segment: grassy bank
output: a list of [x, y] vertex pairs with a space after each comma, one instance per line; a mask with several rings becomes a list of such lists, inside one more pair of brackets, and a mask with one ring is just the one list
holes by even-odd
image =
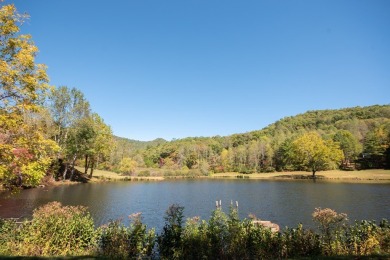
[[[347, 171], [334, 170], [330, 171], [320, 171], [315, 174], [318, 179], [329, 181], [356, 182], [382, 183], [386, 183], [390, 182], [390, 170], [373, 169], [375, 170]], [[245, 174], [234, 172], [220, 173], [212, 174], [209, 176], [204, 176], [204, 178], [232, 178], [255, 179], [269, 179], [273, 180], [284, 179], [306, 179], [311, 178], [311, 172], [296, 171], [294, 172], [284, 172], [262, 173]], [[148, 169], [151, 173], [150, 177], [140, 176], [124, 176], [114, 172], [99, 170], [95, 170], [91, 182], [112, 181], [135, 181], [139, 180], [156, 181], [160, 181], [168, 178], [164, 176], [164, 169]], [[137, 172], [145, 171], [145, 169], [139, 169]], [[77, 167], [78, 170], [82, 171], [84, 169]], [[184, 176], [178, 175], [177, 177], [186, 177]], [[168, 177], [172, 178], [172, 176]]]
[[[130, 181], [143, 180], [156, 181], [160, 181], [164, 179], [163, 177], [159, 176], [146, 177], [144, 176], [125, 176], [114, 172], [102, 170], [94, 170], [93, 175], [91, 182], [113, 181]], [[76, 169], [82, 172], [84, 172], [84, 168], [80, 167], [76, 167]]]
[[[320, 179], [332, 181], [338, 181], [353, 182], [357, 181], [372, 182], [390, 182], [390, 170], [384, 170], [377, 169], [373, 170], [349, 171], [331, 170], [333, 171], [321, 171], [316, 173], [316, 177]], [[293, 172], [281, 172], [265, 173], [243, 174], [233, 172], [225, 173], [221, 173], [213, 174], [212, 177], [217, 178], [236, 178], [239, 176], [243, 178], [256, 179], [305, 179], [311, 177], [311, 173], [302, 171], [297, 171]]]

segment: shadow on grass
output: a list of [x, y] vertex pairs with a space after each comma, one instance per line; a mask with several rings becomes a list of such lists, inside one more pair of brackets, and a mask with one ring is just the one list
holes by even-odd
[[323, 179], [326, 178], [322, 175], [315, 175], [314, 177], [310, 174], [308, 175], [278, 175], [273, 178], [291, 179]]

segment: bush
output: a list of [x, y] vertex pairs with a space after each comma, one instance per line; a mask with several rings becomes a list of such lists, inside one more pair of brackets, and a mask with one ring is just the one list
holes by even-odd
[[[237, 209], [231, 206], [229, 214], [225, 214], [220, 208], [215, 209], [208, 221], [202, 220], [198, 217], [190, 218], [183, 226], [183, 214], [184, 208], [178, 205], [171, 205], [165, 215], [165, 225], [161, 233], [156, 237], [154, 229], [148, 230], [142, 222], [140, 213], [131, 215], [131, 223], [128, 227], [123, 225], [121, 221], [112, 221], [94, 231], [92, 219], [84, 207], [61, 206], [60, 202], [52, 202], [34, 211], [32, 220], [18, 223], [13, 220], [0, 220], [0, 256], [81, 256], [85, 255], [98, 256], [109, 258], [124, 258], [135, 259], [150, 258], [173, 259], [268, 259], [321, 257], [326, 255], [349, 257], [370, 256], [388, 258], [390, 254], [390, 225], [385, 219], [378, 225], [373, 221], [366, 221], [356, 222], [352, 225], [345, 225], [346, 215], [338, 213], [330, 209], [316, 209], [313, 215], [314, 219], [319, 225], [320, 232], [304, 229], [301, 224], [296, 228], [287, 228], [282, 232], [272, 232], [269, 228], [257, 225], [250, 219], [239, 220]], [[159, 251], [154, 251], [157, 240]]]
[[146, 229], [146, 225], [142, 224], [141, 218], [141, 214], [137, 213], [130, 216], [132, 220], [130, 227], [124, 226], [120, 220], [112, 221], [106, 226], [99, 228], [100, 237], [99, 238], [99, 255], [110, 258], [138, 258], [151, 257], [155, 243], [155, 236], [154, 229], [147, 231]]
[[166, 177], [171, 177], [176, 176], [175, 172], [170, 170], [167, 170], [163, 172], [163, 176]]
[[331, 209], [327, 208], [323, 209], [319, 208], [316, 208], [312, 215], [314, 220], [318, 225], [318, 227], [321, 233], [321, 239], [323, 243], [324, 248], [323, 249], [325, 255], [332, 255], [337, 254], [337, 250], [340, 248], [338, 244], [340, 241], [339, 237], [343, 227], [348, 219], [346, 213], [338, 213]]
[[387, 221], [382, 221], [379, 226], [374, 223], [376, 222], [364, 220], [360, 222], [355, 222], [355, 224], [350, 226], [346, 228], [343, 241], [344, 243], [343, 247], [344, 251], [343, 253], [346, 253], [350, 255], [361, 256], [365, 256], [377, 254], [390, 254], [390, 229]]
[[150, 175], [150, 171], [148, 170], [143, 170], [145, 171], [140, 171], [137, 175], [137, 176], [142, 177], [149, 177]]
[[264, 172], [268, 173], [272, 173], [276, 171], [274, 167], [269, 166], [265, 168], [264, 171]]
[[84, 207], [63, 206], [58, 202], [52, 202], [34, 210], [32, 221], [26, 221], [22, 223], [17, 223], [13, 220], [0, 220], [0, 255], [44, 256], [86, 255], [91, 253], [95, 245], [95, 233], [93, 221], [91, 217]]
[[311, 230], [305, 230], [300, 223], [297, 228], [286, 228], [283, 234], [283, 242], [285, 250], [283, 253], [286, 257], [303, 257], [316, 256], [321, 255], [321, 244], [320, 235], [316, 234]]
[[161, 234], [157, 238], [159, 250], [161, 257], [167, 259], [177, 258], [180, 256], [181, 246], [181, 239], [183, 219], [183, 215], [184, 207], [180, 206], [176, 204], [172, 204], [166, 212], [165, 221], [165, 226], [164, 226]]
[[133, 175], [135, 172], [136, 168], [138, 165], [136, 161], [131, 158], [126, 157], [122, 159], [119, 164], [119, 169], [118, 169], [122, 174], [123, 175]]
[[256, 171], [253, 169], [244, 167], [244, 168], [239, 171], [239, 173], [246, 174], [252, 174]]
[[209, 241], [207, 233], [208, 223], [204, 220], [202, 220], [198, 217], [194, 217], [188, 219], [182, 232], [181, 239], [182, 243], [181, 258], [186, 259], [205, 259], [209, 254], [210, 247], [209, 246]]
[[23, 238], [20, 253], [22, 255], [53, 256], [80, 255], [89, 254], [95, 245], [95, 233], [93, 219], [87, 211], [85, 207], [79, 206], [63, 206], [58, 202], [51, 202], [35, 210], [34, 210], [32, 222], [23, 225]]
[[18, 225], [15, 220], [6, 220], [0, 219], [0, 255], [17, 255], [19, 251], [21, 243], [22, 238], [20, 230]]

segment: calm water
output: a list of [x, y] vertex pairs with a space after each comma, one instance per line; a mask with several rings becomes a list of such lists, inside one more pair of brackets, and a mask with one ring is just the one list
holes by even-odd
[[159, 230], [163, 225], [163, 218], [165, 210], [173, 203], [177, 203], [185, 207], [185, 217], [199, 216], [203, 219], [208, 219], [211, 213], [215, 208], [215, 200], [222, 200], [222, 208], [227, 212], [231, 200], [239, 202], [239, 213], [241, 218], [247, 217], [249, 213], [253, 213], [259, 218], [273, 221], [282, 227], [287, 226], [292, 227], [301, 222], [307, 227], [314, 227], [310, 216], [316, 207], [331, 208], [348, 214], [350, 220], [379, 220], [383, 218], [390, 219], [390, 184], [354, 184], [325, 182], [299, 181], [224, 180], [180, 180], [157, 182], [119, 182], [96, 184], [85, 184], [26, 190], [9, 198], [5, 193], [0, 194], [0, 217], [30, 217], [33, 209], [50, 201], [59, 201], [66, 205], [83, 205], [88, 207], [97, 225], [101, 225], [112, 219], [122, 218], [127, 223], [127, 216], [133, 213], [142, 212], [144, 222], [150, 227], [155, 227]]

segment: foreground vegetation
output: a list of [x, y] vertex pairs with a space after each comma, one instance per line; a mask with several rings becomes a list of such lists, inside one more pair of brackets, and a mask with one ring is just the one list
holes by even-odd
[[91, 217], [86, 208], [79, 206], [63, 206], [58, 202], [52, 202], [35, 210], [31, 221], [17, 223], [13, 220], [0, 220], [0, 256], [82, 256], [116, 258], [143, 258], [148, 257], [166, 259], [270, 259], [305, 257], [334, 256], [357, 256], [390, 257], [390, 224], [384, 219], [378, 224], [373, 221], [363, 221], [347, 224], [347, 215], [328, 209], [316, 209], [313, 214], [313, 219], [319, 227], [317, 231], [306, 229], [300, 224], [295, 228], [286, 228], [281, 232], [272, 232], [269, 228], [253, 223], [253, 218], [240, 220], [236, 209], [231, 206], [228, 215], [219, 208], [213, 211], [209, 220], [202, 220], [198, 217], [189, 218], [185, 221], [183, 215], [184, 208], [174, 204], [166, 211], [165, 224], [161, 232], [157, 234], [154, 229], [148, 229], [142, 222], [141, 212], [130, 215], [131, 225], [125, 226], [120, 220], [112, 221], [106, 225], [96, 228]]

